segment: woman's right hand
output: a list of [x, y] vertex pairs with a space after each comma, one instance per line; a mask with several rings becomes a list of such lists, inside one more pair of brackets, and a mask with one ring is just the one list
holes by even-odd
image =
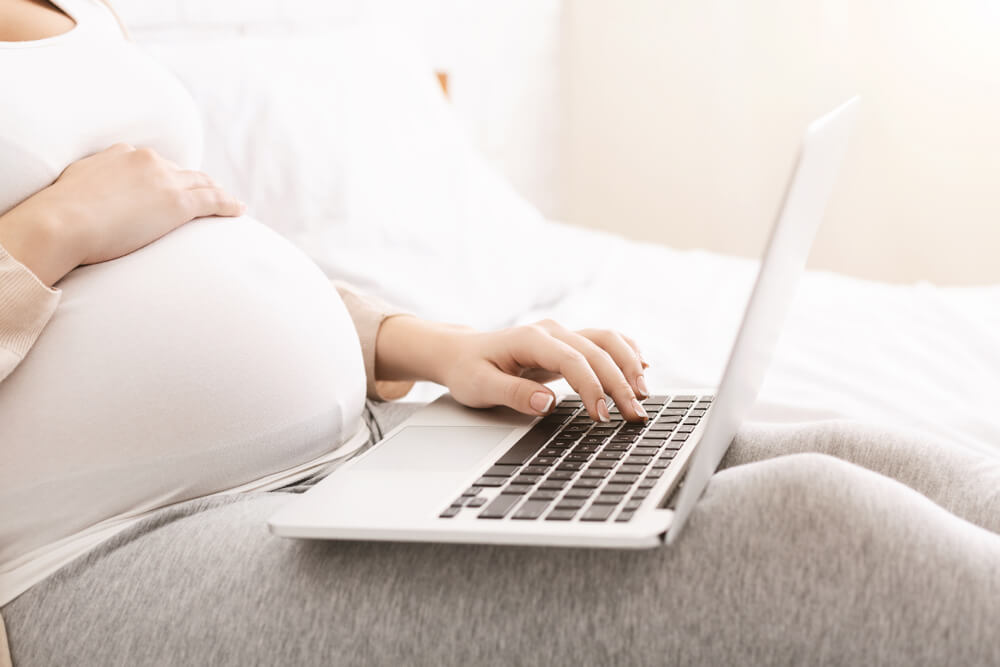
[[0, 244], [49, 287], [79, 265], [98, 263], [126, 255], [152, 242], [188, 221], [205, 216], [238, 216], [246, 210], [246, 206], [226, 192], [202, 172], [182, 169], [151, 150], [120, 143], [69, 165], [52, 185], [40, 191], [0, 217]]

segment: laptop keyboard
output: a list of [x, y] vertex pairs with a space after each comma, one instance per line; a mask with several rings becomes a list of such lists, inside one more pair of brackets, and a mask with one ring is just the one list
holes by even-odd
[[469, 515], [484, 520], [606, 521], [627, 522], [632, 518], [711, 406], [712, 396], [681, 395], [677, 396], [653, 396], [642, 402], [650, 418], [646, 423], [627, 423], [616, 407], [610, 407], [611, 422], [595, 422], [588, 416], [579, 397], [572, 396], [559, 403], [553, 412], [540, 420], [468, 489], [440, 514], [443, 519]]

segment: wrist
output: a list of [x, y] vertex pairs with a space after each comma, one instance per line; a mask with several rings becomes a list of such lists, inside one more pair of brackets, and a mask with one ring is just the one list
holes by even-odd
[[44, 205], [41, 200], [32, 197], [0, 217], [0, 242], [11, 256], [31, 271], [46, 285], [51, 287], [80, 263], [80, 243], [69, 234], [70, 228], [54, 206]]
[[448, 386], [447, 375], [460, 353], [462, 339], [475, 331], [467, 327], [426, 321], [416, 317], [403, 315], [389, 318], [382, 323], [376, 341], [376, 376], [379, 380], [392, 381], [429, 381]]

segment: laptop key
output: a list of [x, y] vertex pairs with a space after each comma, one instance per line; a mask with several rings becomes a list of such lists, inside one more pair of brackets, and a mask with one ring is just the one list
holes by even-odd
[[521, 495], [507, 494], [500, 494], [479, 514], [479, 518], [490, 519], [502, 519], [521, 499]]
[[550, 473], [545, 481], [558, 480], [567, 480], [572, 479], [575, 473], [570, 471], [563, 471], [557, 470]]
[[531, 465], [544, 466], [548, 467], [556, 463], [558, 459], [555, 457], [537, 457], [531, 461]]
[[472, 486], [461, 495], [468, 496], [476, 496], [482, 491], [482, 487], [476, 486]]
[[522, 495], [529, 492], [533, 488], [533, 484], [520, 484], [512, 483], [503, 489], [502, 493], [508, 493]]
[[447, 508], [440, 514], [440, 518], [451, 518], [457, 515], [462, 508], [454, 505]]
[[580, 470], [584, 467], [584, 463], [577, 461], [565, 461], [558, 466], [557, 470], [564, 471], [574, 472]]
[[550, 480], [545, 481], [540, 484], [538, 488], [541, 490], [560, 490], [568, 484], [568, 480]]
[[513, 479], [511, 483], [521, 485], [521, 484], [532, 485], [542, 480], [543, 475], [537, 474], [522, 474], [517, 477]]
[[633, 474], [619, 473], [611, 478], [610, 483], [621, 484], [626, 484], [630, 485], [635, 482], [639, 480], [639, 474]]
[[504, 485], [508, 480], [504, 477], [489, 477], [485, 476], [478, 479], [475, 483], [475, 487], [499, 487]]
[[574, 486], [566, 491], [565, 498], [589, 498], [593, 494], [595, 490], [594, 488], [578, 487]]
[[633, 517], [635, 512], [630, 510], [623, 510], [615, 519], [616, 522], [627, 522]]
[[572, 510], [578, 510], [584, 506], [586, 502], [586, 499], [574, 498], [564, 498], [556, 507], [557, 510], [563, 510], [567, 509]]
[[473, 497], [468, 500], [467, 505], [468, 507], [475, 508], [483, 506], [487, 502], [485, 497]]
[[567, 509], [558, 507], [551, 511], [545, 518], [545, 520], [556, 521], [569, 521], [574, 517], [578, 510], [576, 509]]
[[608, 444], [606, 445], [602, 451], [626, 451], [630, 449], [632, 441], [622, 442], [616, 442], [613, 440]]
[[539, 489], [529, 497], [529, 500], [534, 501], [550, 501], [555, 499], [559, 495], [559, 491], [554, 489]]
[[616, 462], [612, 461], [602, 460], [595, 460], [588, 466], [588, 470], [591, 469], [610, 469], [615, 467]]
[[584, 521], [606, 521], [615, 510], [615, 505], [592, 505], [584, 514], [581, 518]]
[[626, 497], [622, 494], [601, 494], [594, 500], [595, 504], [616, 505], [620, 503]]
[[537, 501], [527, 500], [511, 518], [519, 520], [531, 520], [538, 519], [549, 505], [549, 501]]
[[607, 469], [591, 469], [589, 468], [581, 473], [581, 478], [589, 478], [600, 479], [606, 477], [611, 471]]
[[600, 479], [590, 478], [583, 477], [574, 483], [574, 488], [597, 488], [602, 483]]
[[495, 465], [483, 474], [487, 476], [499, 476], [497, 477], [509, 476], [516, 472], [519, 466], [515, 465]]

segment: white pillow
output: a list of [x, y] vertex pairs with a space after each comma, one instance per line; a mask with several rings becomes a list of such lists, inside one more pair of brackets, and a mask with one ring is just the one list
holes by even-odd
[[348, 279], [421, 314], [486, 326], [499, 325], [536, 306], [552, 301], [585, 279], [574, 267], [600, 258], [600, 235], [568, 232], [547, 221], [494, 172], [469, 143], [418, 49], [397, 31], [381, 26], [356, 25], [334, 29], [317, 36], [196, 37], [145, 44], [178, 75], [203, 108], [206, 140], [204, 169], [250, 203], [251, 213], [298, 243], [332, 276]]

